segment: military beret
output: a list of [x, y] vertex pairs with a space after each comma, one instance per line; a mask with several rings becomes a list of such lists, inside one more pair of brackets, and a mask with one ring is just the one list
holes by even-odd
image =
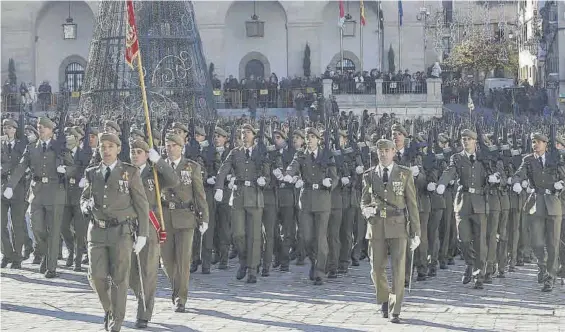
[[40, 117], [38, 121], [38, 124], [43, 125], [41, 126], [46, 127], [52, 129], [54, 128], [54, 124], [49, 118], [45, 117]]
[[477, 134], [473, 131], [469, 129], [464, 129], [461, 133], [461, 137], [467, 137], [476, 140], [477, 138]]
[[180, 146], [183, 146], [184, 144], [183, 140], [179, 135], [171, 133], [170, 133], [166, 135], [166, 139], [167, 141], [171, 141]]
[[94, 135], [98, 136], [99, 134], [99, 129], [95, 127], [91, 127], [90, 130], [90, 135]]
[[153, 129], [152, 132], [152, 137], [154, 141], [156, 141], [154, 140], [160, 141], [162, 133], [155, 129]]
[[378, 136], [379, 135], [375, 133], [370, 136], [370, 140], [373, 144], [377, 144], [375, 143], [381, 138]]
[[70, 136], [66, 136], [66, 146], [68, 149], [72, 149], [77, 146], [77, 137], [73, 135], [68, 135]]
[[311, 135], [309, 134], [316, 136], [320, 140], [321, 134], [316, 128], [312, 127], [308, 127], [307, 129], [306, 127], [306, 135]]
[[339, 129], [341, 130], [338, 130], [338, 134], [341, 136], [347, 137], [348, 134], [347, 131], [343, 130]]
[[179, 122], [174, 122], [172, 125], [172, 129], [177, 129], [184, 130], [182, 131], [188, 132], [188, 130], [187, 126]]
[[531, 138], [532, 140], [536, 140], [543, 141], [547, 143], [548, 142], [548, 138], [545, 134], [538, 132], [531, 134]]
[[484, 141], [486, 145], [490, 145], [492, 144], [492, 140], [491, 139], [492, 135], [488, 135], [484, 134], [483, 137], [484, 137]]
[[300, 129], [296, 129], [295, 131], [294, 129], [293, 136], [298, 136], [302, 138], [303, 139], [305, 139], [306, 136], [304, 131]]
[[565, 146], [565, 137], [563, 136], [557, 136], [556, 139], [556, 143], [560, 143], [561, 145]]
[[394, 131], [402, 133], [404, 136], [408, 136], [408, 134], [404, 127], [401, 125], [397, 123], [396, 123], [392, 125], [391, 130]]
[[257, 132], [255, 128], [253, 128], [253, 126], [249, 124], [245, 124], [241, 127], [241, 131], [245, 130], [249, 130], [253, 132], [253, 134], [256, 134]]
[[196, 127], [195, 128], [195, 134], [197, 135], [206, 136], [206, 132], [205, 132], [204, 128], [198, 126]]
[[449, 138], [448, 137], [446, 134], [440, 133], [438, 136], [438, 141], [442, 143], [447, 143], [449, 142]]
[[218, 126], [216, 126], [215, 130], [215, 134], [225, 137], [228, 137], [229, 136], [227, 132], [225, 130]]
[[419, 143], [427, 141], [427, 135], [424, 133], [419, 133], [415, 135], [414, 134], [414, 138], [416, 142], [421, 142]]
[[24, 130], [29, 130], [33, 132], [38, 138], [39, 134], [39, 133], [36, 128], [30, 125], [26, 125], [24, 128]]
[[2, 125], [5, 126], [10, 126], [17, 129], [18, 127], [18, 126], [17, 122], [12, 119], [5, 119], [2, 121]]
[[287, 137], [287, 136], [282, 130], [278, 129], [277, 129], [273, 131], [274, 134], [278, 134], [279, 135], [284, 139], [288, 138]]
[[395, 145], [394, 144], [391, 140], [385, 139], [379, 139], [376, 144], [377, 148], [380, 149], [394, 149]]
[[114, 121], [108, 120], [104, 122], [104, 127], [110, 127], [117, 131], [119, 133], [121, 133], [121, 129], [119, 125]]
[[78, 134], [78, 136], [84, 137], [85, 133], [83, 129], [79, 126], [74, 126], [73, 128]]
[[130, 131], [130, 135], [134, 135], [134, 134], [143, 137], [141, 138], [145, 138], [146, 137], [144, 132], [141, 130], [137, 128], [132, 128]]
[[80, 136], [78, 132], [75, 128], [76, 127], [66, 127], [64, 131], [67, 135], [71, 135], [75, 137], [76, 137]]
[[108, 141], [114, 143], [119, 146], [121, 146], [121, 142], [119, 137], [115, 134], [107, 132], [105, 132], [100, 134], [99, 135], [99, 139], [101, 142], [104, 141]]
[[145, 141], [138, 139], [137, 139], [130, 142], [130, 148], [133, 149], [141, 149], [147, 152], [150, 150], [149, 146]]

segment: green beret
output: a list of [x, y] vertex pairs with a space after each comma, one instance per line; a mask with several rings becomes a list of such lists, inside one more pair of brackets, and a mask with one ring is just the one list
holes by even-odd
[[284, 139], [288, 138], [287, 137], [287, 136], [283, 131], [279, 129], [275, 129], [273, 132], [273, 134], [277, 134], [281, 136]]
[[347, 137], [348, 134], [347, 131], [343, 130], [339, 129], [341, 130], [338, 130], [338, 133], [340, 136]]
[[379, 139], [376, 144], [377, 148], [380, 149], [394, 149], [395, 147], [394, 143], [390, 140], [386, 139]]
[[408, 134], [404, 127], [401, 125], [397, 123], [396, 123], [392, 125], [391, 129], [394, 133], [394, 131], [402, 133], [404, 136], [408, 136]]
[[304, 131], [300, 129], [296, 129], [295, 131], [294, 129], [293, 136], [298, 136], [302, 138], [303, 139], [305, 139], [306, 135]]
[[35, 136], [39, 137], [39, 133], [37, 129], [34, 127], [30, 125], [26, 125], [24, 128], [24, 130], [28, 130], [32, 131], [35, 135]]
[[218, 126], [216, 126], [215, 130], [215, 134], [222, 136], [227, 138], [229, 136], [227, 132], [225, 130]]
[[78, 135], [76, 136], [84, 137], [85, 133], [83, 129], [79, 126], [75, 126], [73, 127], [72, 127], [76, 132]]
[[49, 129], [54, 129], [54, 124], [49, 118], [45, 117], [40, 117], [38, 121], [38, 124], [42, 125], [44, 127], [51, 128]]
[[253, 134], [256, 134], [257, 133], [256, 129], [252, 127], [253, 126], [249, 124], [245, 124], [241, 127], [241, 131], [245, 130], [249, 130], [253, 132]]
[[446, 134], [440, 133], [438, 136], [438, 141], [442, 143], [447, 143], [449, 142], [449, 138], [448, 137]]
[[119, 125], [114, 121], [108, 120], [104, 122], [104, 127], [108, 127], [112, 128], [118, 132], [119, 133], [121, 133], [121, 129]]
[[5, 119], [2, 121], [2, 125], [5, 126], [10, 126], [16, 129], [18, 128], [18, 126], [17, 122], [12, 119]]
[[461, 137], [467, 137], [476, 140], [477, 138], [477, 133], [469, 129], [464, 129], [461, 133]]
[[99, 129], [95, 127], [91, 127], [90, 130], [90, 135], [94, 135], [98, 136], [99, 134]]
[[149, 146], [145, 141], [138, 139], [131, 141], [130, 143], [130, 148], [133, 149], [141, 149], [147, 152], [150, 150]]
[[548, 138], [545, 134], [538, 132], [531, 134], [531, 138], [532, 140], [536, 140], [543, 141], [547, 143], [548, 142]]
[[557, 136], [556, 139], [556, 143], [558, 143], [564, 146], [565, 146], [565, 137], [561, 136]]
[[321, 138], [321, 134], [316, 128], [312, 127], [308, 127], [307, 129], [306, 127], [306, 135], [310, 135], [309, 134], [316, 136], [319, 140]]
[[105, 132], [100, 134], [99, 133], [99, 138], [100, 142], [105, 141], [109, 141], [116, 144], [116, 145], [121, 146], [121, 141], [119, 137], [115, 134], [107, 132]]
[[171, 141], [180, 146], [183, 146], [184, 144], [183, 140], [179, 135], [171, 133], [170, 133], [166, 135], [166, 139], [167, 141]]
[[68, 135], [70, 136], [66, 136], [66, 147], [71, 150], [77, 146], [77, 137], [73, 135]]
[[141, 138], [146, 138], [145, 133], [141, 130], [137, 128], [132, 128], [130, 131], [130, 135], [134, 135], [134, 134], [143, 137]]
[[80, 136], [78, 132], [75, 128], [76, 127], [66, 127], [64, 131], [66, 134], [71, 135], [75, 137], [79, 137]]
[[195, 134], [197, 135], [206, 136], [206, 132], [205, 132], [204, 128], [198, 126], [196, 127], [195, 128]]
[[177, 129], [184, 130], [182, 131], [188, 132], [188, 130], [187, 126], [179, 122], [174, 122], [172, 125], [172, 129]]

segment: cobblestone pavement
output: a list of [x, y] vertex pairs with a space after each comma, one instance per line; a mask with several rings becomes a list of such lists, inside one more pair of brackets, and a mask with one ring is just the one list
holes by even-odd
[[[541, 285], [537, 284], [536, 267], [530, 264], [513, 273], [508, 273], [506, 279], [497, 279], [483, 290], [473, 290], [471, 284], [462, 285], [460, 280], [463, 269], [462, 260], [448, 270], [438, 270], [438, 277], [422, 282], [415, 282], [411, 294], [407, 293], [401, 316], [403, 325], [395, 325], [382, 318], [378, 312], [367, 261], [362, 261], [360, 267], [354, 267], [347, 276], [325, 282], [323, 286], [313, 286], [308, 279], [308, 266], [291, 266], [292, 273], [273, 271], [268, 278], [259, 277], [258, 284], [251, 285], [235, 280], [236, 267], [233, 260], [228, 271], [212, 270], [212, 275], [192, 274], [187, 314], [173, 313], [170, 297], [170, 287], [164, 275], [160, 273], [158, 297], [149, 331], [326, 331], [330, 332], [377, 331], [565, 331], [565, 287], [558, 282], [552, 294], [540, 293]], [[66, 268], [59, 268], [60, 278], [46, 279], [38, 273], [38, 265], [31, 265], [29, 259], [21, 270], [1, 269], [1, 331], [103, 331], [103, 312], [95, 294], [89, 285], [85, 273], [76, 273]], [[126, 318], [122, 331], [133, 331], [136, 314], [136, 305], [130, 293]]]

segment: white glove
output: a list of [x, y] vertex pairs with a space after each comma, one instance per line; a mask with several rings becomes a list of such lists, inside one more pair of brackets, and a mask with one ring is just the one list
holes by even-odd
[[79, 182], [78, 186], [80, 187], [78, 188], [84, 188], [86, 185], [86, 178], [82, 178]]
[[419, 236], [415, 236], [414, 238], [410, 239], [410, 250], [413, 251], [419, 246], [421, 242]]
[[526, 190], [527, 193], [530, 194], [534, 192], [534, 189], [530, 187], [529, 186]]
[[214, 199], [219, 202], [221, 202], [223, 199], [223, 190], [221, 189], [216, 189], [216, 191], [214, 195]]
[[501, 181], [501, 177], [500, 173], [496, 172], [494, 175], [496, 180], [496, 183], [500, 183]]
[[436, 189], [436, 193], [440, 195], [444, 194], [445, 190], [445, 185], [441, 184], [439, 185], [438, 185]]
[[414, 177], [418, 176], [420, 172], [419, 167], [417, 166], [411, 166], [410, 168], [412, 172]]
[[204, 222], [200, 225], [199, 230], [201, 234], [204, 234], [208, 228], [208, 223], [206, 222]]
[[375, 215], [376, 213], [376, 209], [373, 207], [366, 207], [362, 209], [362, 212], [363, 216], [367, 219]]
[[331, 184], [331, 179], [329, 178], [324, 178], [322, 182], [323, 186], [327, 187], [327, 188], [331, 187], [332, 183]]
[[522, 187], [519, 183], [515, 183], [513, 186], [513, 188], [512, 188], [514, 192], [519, 193], [517, 194], [521, 193], [522, 189]]
[[488, 178], [488, 182], [492, 184], [496, 183], [497, 180], [495, 175], [493, 174], [494, 175], [489, 175]]
[[364, 171], [364, 167], [362, 166], [357, 166], [355, 170], [357, 174], [362, 174]]
[[284, 182], [291, 183], [293, 182], [293, 177], [289, 175], [284, 175], [283, 180]]
[[231, 181], [232, 177], [231, 173], [230, 175], [229, 173], [226, 177], [227, 182], [228, 181]]
[[57, 167], [57, 172], [61, 174], [65, 174], [66, 172], [66, 166], [61, 165]]
[[281, 168], [277, 168], [273, 170], [273, 174], [279, 181], [283, 177], [282, 172], [280, 169]]
[[257, 184], [262, 187], [266, 185], [266, 181], [264, 177], [259, 177], [257, 180]]
[[563, 181], [558, 181], [560, 182], [556, 182], [554, 185], [554, 188], [557, 190], [563, 190], [564, 186]]
[[435, 182], [430, 182], [429, 184], [428, 182], [427, 189], [428, 191], [432, 192], [436, 190], [437, 186]]
[[527, 180], [523, 180], [521, 184], [522, 188], [527, 188], [528, 186], [528, 182]]
[[154, 149], [153, 148], [149, 150], [148, 155], [149, 160], [154, 163], [157, 163], [161, 158], [160, 154]]
[[88, 214], [94, 205], [94, 201], [93, 198], [90, 198], [90, 199], [81, 203], [80, 207], [83, 214]]
[[291, 183], [295, 183], [299, 180], [299, 176], [294, 176], [293, 178], [292, 176], [292, 180]]
[[510, 177], [507, 178], [507, 183], [508, 185], [512, 184], [512, 178]]
[[216, 182], [216, 177], [214, 176], [207, 178], [206, 182], [211, 185], [214, 185]]
[[144, 236], [138, 236], [136, 240], [133, 245], [133, 251], [137, 254], [139, 254], [145, 245], [147, 241], [147, 238]]
[[349, 184], [350, 182], [349, 178], [347, 177], [342, 177], [341, 180], [342, 184], [345, 186]]
[[13, 189], [9, 187], [7, 188], [6, 188], [3, 194], [6, 199], [11, 199], [13, 196]]
[[298, 179], [295, 184], [295, 188], [298, 188], [296, 189], [302, 188], [304, 184], [303, 180], [299, 179]]
[[455, 180], [452, 180], [448, 183], [451, 185], [453, 185], [455, 182]]

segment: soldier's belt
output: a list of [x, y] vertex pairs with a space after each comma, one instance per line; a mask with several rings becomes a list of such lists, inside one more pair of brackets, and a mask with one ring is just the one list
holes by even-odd
[[120, 221], [119, 220], [114, 218], [115, 219], [101, 220], [95, 219], [91, 219], [91, 221], [95, 227], [101, 228], [102, 229], [118, 227], [118, 226], [126, 224], [130, 221], [130, 218], [125, 219], [127, 220]]
[[393, 217], [400, 217], [405, 216], [405, 211], [402, 209], [387, 208], [385, 209], [377, 209], [376, 214], [378, 216], [382, 218]]
[[330, 186], [329, 188], [327, 187], [323, 186], [323, 184], [313, 183], [305, 182], [304, 184], [304, 188], [315, 190], [330, 190], [331, 188]]
[[39, 176], [34, 176], [32, 177], [33, 181], [38, 182], [44, 183], [44, 184], [48, 183], [52, 181], [59, 181], [59, 178], [51, 178], [44, 176], [43, 177]]
[[164, 208], [168, 208], [170, 210], [187, 209], [191, 211], [195, 210], [194, 204], [191, 202], [179, 202], [181, 203], [175, 202], [171, 202], [163, 200], [162, 201], [162, 205]]
[[533, 188], [535, 189], [535, 193], [545, 195], [559, 195], [560, 192], [554, 189], [549, 189]]
[[255, 181], [237, 180], [236, 179], [235, 184], [239, 186], [251, 187], [255, 187], [256, 182]]
[[485, 193], [483, 189], [481, 188], [472, 188], [464, 186], [459, 186], [458, 189], [458, 191], [469, 192], [467, 193], [483, 195]]

